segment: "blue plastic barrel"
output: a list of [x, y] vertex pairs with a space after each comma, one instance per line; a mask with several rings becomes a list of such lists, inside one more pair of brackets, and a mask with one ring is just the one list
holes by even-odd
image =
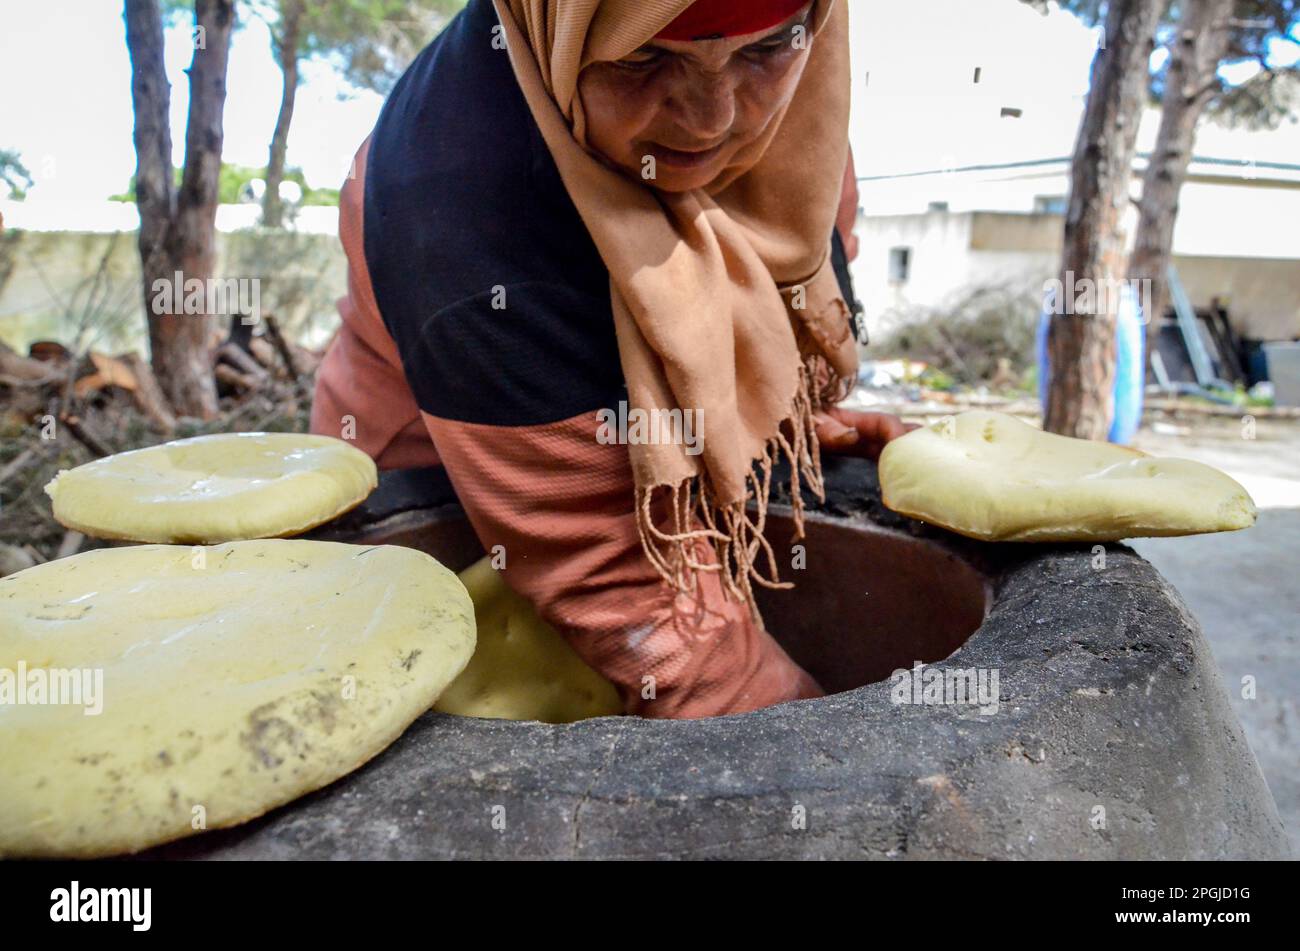
[[[1121, 290], [1116, 329], [1117, 353], [1116, 373], [1113, 394], [1113, 413], [1108, 438], [1112, 443], [1129, 444], [1140, 426], [1145, 380], [1145, 330], [1140, 307], [1131, 285], [1126, 284]], [[1039, 322], [1036, 337], [1040, 402], [1045, 410], [1050, 379], [1050, 362], [1048, 348], [1048, 334], [1053, 304], [1049, 290]]]

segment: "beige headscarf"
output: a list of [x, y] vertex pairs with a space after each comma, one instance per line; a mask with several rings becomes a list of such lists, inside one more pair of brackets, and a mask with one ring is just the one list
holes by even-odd
[[[616, 334], [631, 409], [703, 411], [702, 452], [690, 456], [682, 445], [636, 444], [628, 446], [636, 485], [636, 514], [647, 557], [677, 590], [690, 590], [695, 570], [721, 570], [727, 591], [753, 605], [752, 583], [779, 587], [775, 555], [762, 535], [773, 465], [782, 451], [790, 458], [796, 529], [802, 535], [800, 480], [822, 496], [820, 463], [813, 423], [813, 409], [840, 399], [857, 371], [857, 354], [845, 306], [830, 263], [829, 244], [847, 158], [849, 68], [845, 4], [814, 0], [809, 61], [791, 103], [708, 189], [678, 194], [661, 193], [611, 168], [588, 152], [578, 76], [591, 63], [620, 59], [649, 41], [693, 0], [494, 0], [515, 75], [567, 189], [609, 271]], [[718, 553], [717, 564], [700, 564], [693, 544], [710, 540]]]

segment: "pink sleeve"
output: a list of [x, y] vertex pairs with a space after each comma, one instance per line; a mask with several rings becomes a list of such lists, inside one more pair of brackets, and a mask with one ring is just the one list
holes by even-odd
[[857, 184], [852, 151], [850, 147], [842, 184], [841, 199], [836, 219], [836, 226], [845, 250], [846, 258], [850, 263], [857, 257], [859, 249], [859, 240], [854, 233], [860, 198]]
[[343, 186], [340, 198], [340, 237], [348, 262], [348, 294], [337, 302], [342, 323], [318, 370], [310, 431], [345, 438], [374, 458], [381, 469], [415, 468], [439, 464], [439, 458], [406, 380], [397, 349], [380, 316], [365, 261], [362, 207], [366, 161], [369, 139], [356, 154], [355, 172]]
[[[505, 577], [510, 586], [530, 600], [587, 663], [619, 687], [629, 712], [652, 717], [687, 718], [745, 711], [796, 698], [821, 695], [816, 684], [751, 617], [745, 606], [725, 598], [716, 574], [702, 573], [694, 595], [676, 595], [648, 563], [641, 546], [632, 513], [633, 483], [626, 447], [596, 442], [597, 416], [590, 412], [556, 423], [519, 427], [500, 427], [425, 417], [451, 479], [482, 544], [490, 553], [498, 544], [505, 556]], [[698, 557], [712, 562], [712, 550], [702, 544]]]

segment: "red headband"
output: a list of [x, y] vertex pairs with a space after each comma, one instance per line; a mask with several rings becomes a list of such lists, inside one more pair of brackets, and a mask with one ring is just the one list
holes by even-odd
[[697, 0], [657, 35], [656, 39], [675, 41], [688, 41], [750, 34], [775, 26], [792, 16], [805, 6], [808, 0]]

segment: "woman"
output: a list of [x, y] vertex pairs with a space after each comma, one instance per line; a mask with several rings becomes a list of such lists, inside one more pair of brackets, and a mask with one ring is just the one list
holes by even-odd
[[[350, 268], [341, 329], [321, 368], [312, 429], [351, 436], [386, 469], [443, 464], [485, 549], [505, 551], [507, 583], [532, 601], [590, 665], [617, 684], [631, 713], [660, 717], [692, 717], [742, 711], [821, 692], [763, 628], [752, 599], [754, 584], [774, 584], [782, 557], [760, 535], [775, 461], [788, 458], [794, 487], [820, 488], [819, 446], [873, 454], [904, 428], [894, 417], [832, 409], [857, 374], [856, 345], [832, 259], [845, 253], [835, 227], [847, 174], [848, 59], [845, 3], [812, 0], [472, 0], [396, 85], [342, 195], [340, 229]], [[691, 420], [700, 439], [612, 437], [608, 420], [621, 409]]]

